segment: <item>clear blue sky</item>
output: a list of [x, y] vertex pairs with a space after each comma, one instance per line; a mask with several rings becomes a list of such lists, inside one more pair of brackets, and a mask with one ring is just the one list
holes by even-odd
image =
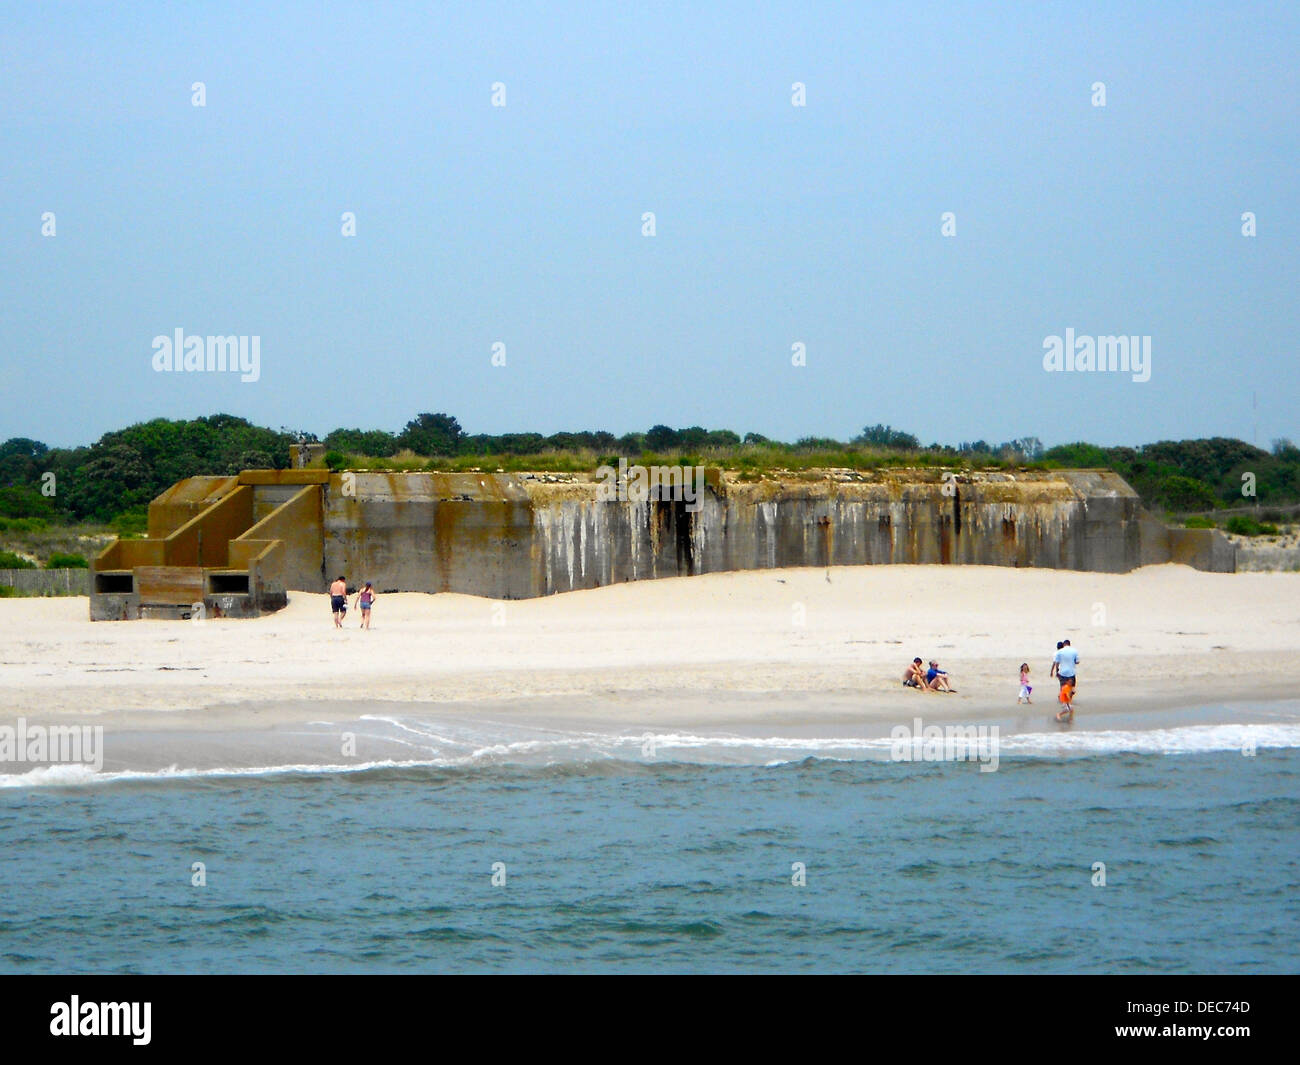
[[[1115, 444], [1197, 436], [1299, 437], [1300, 4], [1124, 3], [1052, 5], [801, 4], [0, 4], [0, 434], [74, 445], [136, 420], [229, 412], [278, 428], [399, 428], [419, 410], [449, 411], [471, 432], [703, 425], [784, 438], [849, 435], [883, 421], [931, 441], [1025, 436]], [[188, 333], [261, 336], [261, 380], [153, 372], [151, 339], [180, 327]], [[1043, 339], [1066, 331], [1152, 336], [1152, 379], [1044, 372]], [[1258, 237], [1241, 236], [1242, 212], [1257, 214]], [[357, 237], [340, 235], [342, 212], [356, 212]], [[942, 212], [956, 213], [957, 236], [940, 235]], [[807, 366], [791, 367], [792, 343], [807, 344]], [[506, 367], [489, 364], [493, 342], [506, 343]], [[791, 106], [793, 82], [806, 83], [807, 107]], [[206, 83], [206, 108], [190, 105], [194, 81]], [[657, 236], [642, 237], [642, 212], [656, 213]], [[506, 84], [506, 108], [490, 106], [495, 81]], [[56, 213], [57, 236], [40, 235], [45, 211]], [[1091, 106], [1095, 81], [1105, 82], [1106, 107]]]

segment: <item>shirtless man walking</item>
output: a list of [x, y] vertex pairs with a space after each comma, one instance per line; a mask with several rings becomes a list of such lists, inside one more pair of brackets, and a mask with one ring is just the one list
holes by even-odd
[[347, 607], [347, 588], [346, 581], [343, 576], [339, 576], [331, 583], [329, 591], [335, 628], [342, 629]]

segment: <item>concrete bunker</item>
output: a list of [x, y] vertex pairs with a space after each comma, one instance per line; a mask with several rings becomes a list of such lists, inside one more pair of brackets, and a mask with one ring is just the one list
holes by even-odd
[[344, 572], [352, 583], [371, 579], [381, 590], [464, 593], [503, 599], [528, 598], [634, 580], [777, 567], [883, 564], [1003, 565], [1122, 572], [1150, 563], [1176, 561], [1221, 572], [1235, 569], [1235, 549], [1218, 531], [1170, 529], [1145, 511], [1130, 486], [1111, 471], [969, 471], [945, 476], [938, 469], [822, 470], [767, 476], [708, 469], [699, 498], [603, 499], [595, 475], [550, 473], [516, 474], [294, 470], [247, 470], [234, 477], [189, 477], [152, 501], [146, 538], [115, 541], [92, 564], [91, 618], [185, 617], [200, 602], [209, 616], [254, 616], [284, 606], [289, 591], [324, 592], [329, 578]]

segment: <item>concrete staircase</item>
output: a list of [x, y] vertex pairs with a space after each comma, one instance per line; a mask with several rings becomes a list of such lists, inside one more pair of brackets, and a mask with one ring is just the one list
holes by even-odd
[[201, 610], [204, 617], [253, 617], [286, 605], [286, 587], [320, 582], [322, 573], [300, 574], [301, 559], [322, 559], [322, 486], [328, 483], [328, 470], [250, 470], [231, 477], [196, 477], [180, 482], [150, 503], [148, 537], [115, 541], [92, 562], [90, 609], [91, 620], [123, 620], [145, 618], [188, 618]]

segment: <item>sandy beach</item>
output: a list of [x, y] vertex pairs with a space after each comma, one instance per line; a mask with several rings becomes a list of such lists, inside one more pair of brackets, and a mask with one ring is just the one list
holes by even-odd
[[[1069, 638], [1080, 653], [1079, 714], [1168, 712], [1219, 703], [1293, 698], [1300, 629], [1300, 574], [1210, 574], [1178, 566], [1153, 567], [1123, 575], [981, 567], [878, 567], [748, 572], [642, 582], [527, 601], [502, 602], [457, 595], [391, 594], [378, 598], [371, 632], [361, 631], [354, 611], [341, 632], [333, 629], [326, 595], [293, 594], [287, 610], [256, 620], [89, 622], [84, 598], [0, 600], [0, 614], [11, 634], [0, 661], [0, 720], [92, 721], [122, 729], [253, 729], [423, 705], [449, 717], [588, 722], [627, 729], [910, 720], [914, 714], [971, 719], [1016, 713], [1017, 666], [1028, 660], [1041, 706], [1051, 706], [1057, 685], [1047, 675], [1057, 639]], [[952, 675], [958, 694], [924, 694], [902, 689], [900, 672], [912, 656], [935, 657]]]

